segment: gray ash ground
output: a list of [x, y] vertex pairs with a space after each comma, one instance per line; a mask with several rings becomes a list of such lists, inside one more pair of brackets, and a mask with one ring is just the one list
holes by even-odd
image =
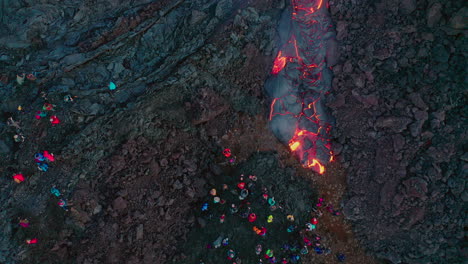
[[[241, 164], [258, 151], [276, 151], [279, 167], [293, 167], [296, 175], [312, 181], [314, 191], [340, 208], [345, 216], [333, 217], [323, 214], [318, 232], [328, 241], [333, 253], [344, 252], [349, 263], [460, 263], [467, 257], [463, 244], [468, 194], [466, 187], [466, 20], [467, 7], [463, 1], [340, 1], [330, 1], [331, 14], [336, 27], [341, 52], [340, 61], [334, 68], [334, 85], [328, 104], [337, 120], [334, 140], [337, 160], [323, 177], [301, 169], [285, 147], [279, 144], [267, 128], [266, 121], [269, 110], [263, 95], [263, 85], [273, 62], [275, 28], [286, 1], [275, 0], [253, 1], [135, 1], [125, 5], [117, 1], [2, 1], [0, 5], [0, 110], [0, 263], [162, 263], [183, 258], [183, 245], [198, 223], [193, 213], [209, 192], [210, 180], [221, 174], [219, 156], [223, 147], [230, 146]], [[54, 113], [63, 121], [53, 128], [47, 119], [35, 120], [34, 115], [46, 101], [57, 105]], [[54, 153], [56, 158], [47, 172], [38, 172], [33, 155], [43, 149]], [[68, 213], [57, 206], [57, 199], [49, 191], [54, 184], [71, 204]], [[318, 256], [313, 253], [304, 258], [304, 263], [336, 263], [334, 256]], [[17, 86], [15, 74], [37, 72], [37, 79]], [[27, 230], [18, 227], [18, 217], [27, 217], [32, 225]], [[21, 171], [27, 179], [21, 184], [13, 183], [11, 175]], [[26, 137], [24, 143], [15, 143], [12, 136], [20, 131]], [[19, 123], [20, 130], [5, 123], [10, 116]], [[25, 245], [24, 239], [37, 236], [39, 244]], [[72, 104], [62, 101], [65, 94], [77, 96]], [[108, 91], [109, 81], [117, 83], [117, 90]]]

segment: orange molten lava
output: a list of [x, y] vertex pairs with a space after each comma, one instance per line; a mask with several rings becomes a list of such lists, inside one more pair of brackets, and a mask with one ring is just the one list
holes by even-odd
[[320, 174], [323, 174], [325, 171], [325, 167], [321, 164], [320, 163], [318, 160], [314, 159], [312, 159], [312, 163], [311, 164], [309, 160], [305, 167], [312, 168], [316, 166], [318, 167], [318, 170]]
[[[316, 171], [320, 174], [324, 174], [326, 168], [318, 160], [314, 158], [316, 154], [316, 146], [306, 149], [304, 147], [302, 143], [306, 138], [313, 143], [319, 136], [318, 134], [305, 130], [300, 130], [296, 129], [296, 131], [289, 143], [289, 147], [293, 153], [294, 151], [301, 161], [307, 159], [303, 163], [303, 167], [308, 168], [314, 169]], [[329, 161], [333, 161], [333, 156], [331, 156]], [[331, 147], [328, 144], [326, 147], [327, 148]]]
[[296, 141], [297, 142], [291, 142], [290, 145], [291, 150], [294, 151], [300, 146], [300, 142]]
[[[308, 126], [314, 130], [310, 131], [297, 124], [295, 132], [289, 142], [289, 148], [299, 159], [303, 167], [312, 169], [323, 175], [326, 169], [318, 158], [317, 153], [330, 153], [329, 162], [334, 160], [328, 136], [331, 126], [325, 121], [316, 107], [316, 103], [323, 98], [321, 92], [312, 95], [308, 94], [303, 97], [297, 93], [297, 88], [292, 86], [291, 92], [279, 97], [273, 99], [270, 108], [270, 114], [269, 119], [271, 120], [276, 116], [288, 115], [314, 125]], [[300, 44], [305, 42], [306, 44], [321, 40], [311, 38], [307, 32], [301, 31], [299, 35], [291, 34], [290, 38], [278, 53], [274, 61], [271, 73], [287, 79], [294, 75], [295, 70], [301, 72], [297, 75], [304, 85], [313, 87], [319, 85], [322, 78], [322, 74], [320, 70], [326, 62], [314, 60], [313, 53], [309, 50], [303, 48]], [[301, 29], [305, 29], [310, 26], [318, 24], [317, 17], [321, 15], [315, 13], [323, 7], [323, 0], [291, 0], [293, 9], [292, 12], [292, 19], [298, 22]], [[302, 102], [302, 109], [292, 111], [289, 107], [291, 101]], [[289, 57], [283, 56], [286, 50], [293, 51], [294, 53], [286, 53]], [[283, 70], [288, 62], [290, 63], [287, 69]]]
[[294, 10], [293, 15], [297, 15], [298, 11], [303, 11], [305, 12], [305, 16], [311, 15], [312, 14], [319, 10], [322, 6], [323, 0], [318, 0], [318, 4], [316, 8], [312, 7], [309, 8], [304, 6], [297, 3], [299, 1], [295, 0], [292, 0], [292, 2], [295, 12]]
[[323, 0], [319, 0], [319, 4], [317, 8], [317, 10], [321, 8]]
[[287, 58], [283, 56], [281, 51], [279, 51], [279, 52], [276, 58], [275, 58], [272, 70], [272, 74], [276, 75], [277, 74], [286, 66]]

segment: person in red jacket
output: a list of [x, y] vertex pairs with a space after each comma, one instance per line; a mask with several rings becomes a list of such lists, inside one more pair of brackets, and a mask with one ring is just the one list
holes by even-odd
[[257, 219], [257, 217], [255, 213], [251, 213], [248, 217], [248, 221], [252, 223], [253, 222]]
[[53, 125], [59, 124], [60, 122], [60, 121], [57, 116], [53, 115], [52, 117], [51, 115], [50, 121], [52, 124]]
[[42, 106], [42, 110], [47, 111], [54, 111], [54, 107], [56, 106], [49, 103], [44, 103], [43, 108]]
[[33, 238], [31, 239], [27, 239], [26, 242], [28, 244], [35, 244], [39, 241], [38, 240], [37, 238]]
[[19, 221], [19, 225], [24, 228], [25, 228], [29, 227], [30, 223], [29, 223], [28, 219], [20, 219]]
[[20, 183], [24, 181], [25, 179], [23, 175], [21, 174], [16, 174], [13, 176], [13, 180], [17, 183]]
[[51, 162], [55, 161], [54, 155], [53, 154], [48, 152], [49, 151], [44, 151], [42, 155], [49, 161]]

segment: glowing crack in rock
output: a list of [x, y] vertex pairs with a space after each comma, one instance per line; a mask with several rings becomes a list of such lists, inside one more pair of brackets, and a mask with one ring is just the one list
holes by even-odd
[[330, 142], [330, 132], [334, 119], [327, 113], [324, 101], [324, 97], [331, 88], [332, 74], [330, 67], [332, 63], [327, 62], [336, 60], [336, 45], [327, 45], [336, 40], [332, 22], [327, 9], [328, 5], [327, 0], [291, 0], [291, 6], [284, 11], [281, 18], [278, 31], [280, 42], [280, 48], [273, 63], [271, 74], [265, 84], [266, 93], [272, 98], [269, 117], [271, 130], [282, 143], [288, 144], [290, 149], [299, 160], [303, 167], [312, 169], [322, 175], [325, 171], [325, 165], [334, 160]]
[[280, 52], [279, 50], [278, 55], [275, 60], [274, 63], [272, 70], [272, 74], [278, 74], [285, 66], [287, 62], [287, 58], [283, 56], [281, 50]]

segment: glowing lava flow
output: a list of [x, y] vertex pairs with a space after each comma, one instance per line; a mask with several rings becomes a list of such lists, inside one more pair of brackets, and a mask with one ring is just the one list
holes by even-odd
[[282, 40], [281, 47], [273, 63], [272, 74], [265, 84], [266, 91], [272, 99], [269, 118], [272, 131], [283, 143], [288, 144], [291, 150], [305, 168], [310, 168], [321, 174], [325, 173], [325, 165], [333, 160], [330, 141], [330, 132], [333, 121], [332, 117], [327, 114], [323, 96], [331, 89], [332, 72], [327, 65], [327, 41], [336, 38], [327, 8], [328, 4], [327, 0], [291, 0], [291, 7], [283, 15], [280, 22], [279, 33]]
[[281, 51], [279, 51], [278, 55], [275, 60], [274, 63], [272, 70], [272, 74], [277, 74], [285, 67], [287, 58], [283, 56]]

